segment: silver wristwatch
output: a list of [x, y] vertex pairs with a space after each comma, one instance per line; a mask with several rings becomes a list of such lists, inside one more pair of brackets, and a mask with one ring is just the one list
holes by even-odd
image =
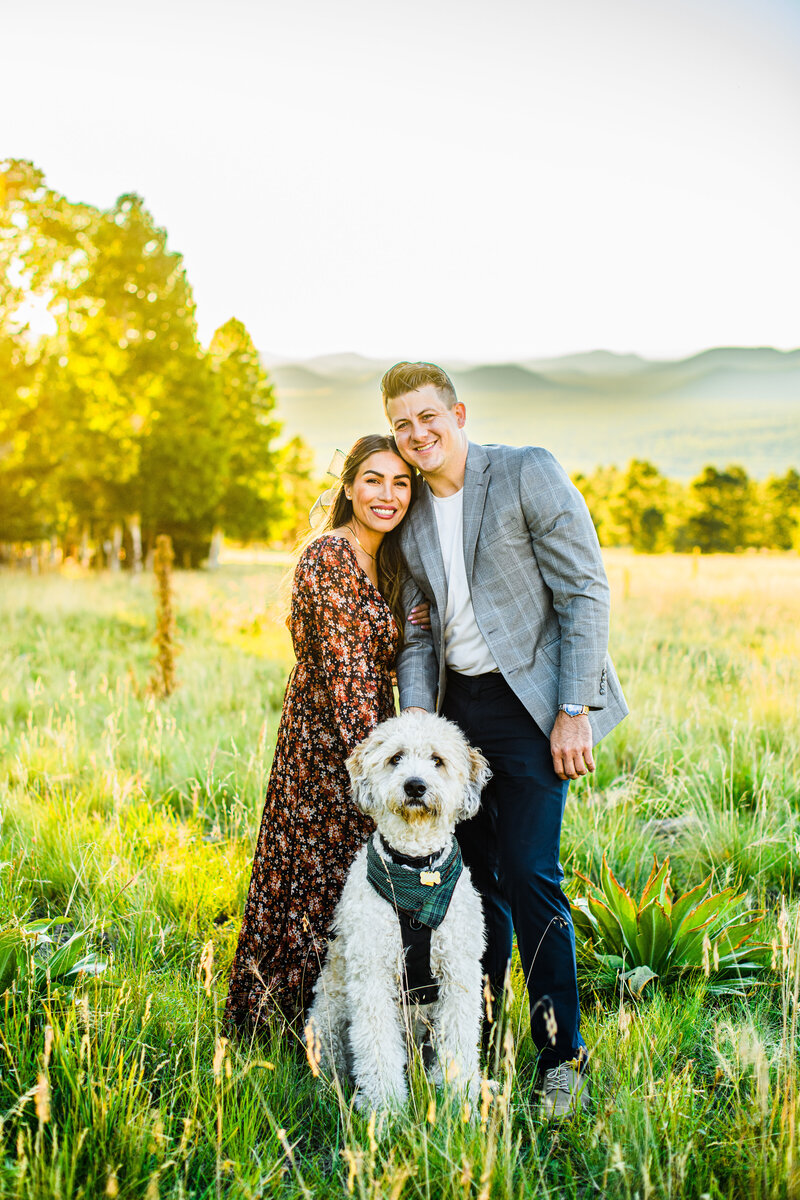
[[580, 705], [568, 703], [563, 703], [558, 705], [558, 710], [571, 717], [575, 717], [583, 715], [588, 715], [589, 711], [589, 707], [585, 705]]

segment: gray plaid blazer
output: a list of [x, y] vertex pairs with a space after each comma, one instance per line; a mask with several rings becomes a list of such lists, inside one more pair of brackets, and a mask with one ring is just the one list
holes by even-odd
[[[476, 622], [503, 676], [545, 735], [549, 736], [560, 703], [588, 704], [595, 743], [612, 730], [629, 711], [608, 654], [609, 590], [595, 531], [585, 503], [559, 463], [547, 450], [535, 447], [481, 446], [469, 443], [464, 486], [464, 555]], [[416, 706], [440, 712], [446, 685], [443, 619], [447, 601], [446, 579], [430, 491], [424, 483], [413, 509], [402, 526], [401, 541], [409, 572], [403, 595], [405, 612], [424, 598], [430, 602], [432, 630], [427, 632], [406, 623], [404, 648], [398, 659], [397, 671], [401, 708]]]

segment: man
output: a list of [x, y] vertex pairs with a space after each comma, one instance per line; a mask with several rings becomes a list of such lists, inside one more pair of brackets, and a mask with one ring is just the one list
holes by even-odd
[[401, 455], [420, 470], [426, 484], [402, 528], [402, 545], [411, 576], [405, 591], [406, 611], [427, 598], [431, 606], [431, 631], [407, 623], [405, 647], [396, 664], [401, 707], [437, 711], [456, 722], [488, 759], [493, 773], [478, 816], [457, 829], [462, 852], [483, 899], [488, 941], [484, 967], [496, 995], [501, 991], [515, 933], [529, 993], [532, 1037], [539, 1050], [539, 1080], [547, 1115], [562, 1116], [587, 1104], [586, 1049], [581, 1033], [573, 929], [568, 902], [561, 888], [560, 831], [569, 782], [594, 770], [593, 745], [626, 715], [627, 707], [607, 652], [609, 593], [597, 538], [584, 501], [553, 456], [541, 448], [474, 445], [465, 436], [466, 411], [445, 371], [431, 363], [398, 363], [382, 379], [383, 402]]

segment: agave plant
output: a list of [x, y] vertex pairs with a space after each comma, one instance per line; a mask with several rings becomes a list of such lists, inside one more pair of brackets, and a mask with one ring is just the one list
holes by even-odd
[[762, 911], [742, 907], [746, 896], [729, 887], [712, 894], [710, 876], [695, 888], [676, 899], [670, 886], [669, 857], [660, 866], [655, 856], [652, 870], [639, 902], [615, 878], [603, 856], [599, 887], [577, 873], [588, 894], [570, 902], [577, 941], [600, 962], [622, 974], [630, 990], [637, 996], [654, 979], [665, 983], [691, 971], [703, 971], [709, 978], [709, 989], [716, 992], [742, 992], [769, 960], [770, 945], [751, 940], [763, 919]]
[[54, 949], [55, 942], [50, 932], [67, 921], [62, 916], [19, 924], [0, 932], [0, 994], [11, 988], [18, 993], [29, 993], [37, 998], [46, 996], [48, 988], [65, 990], [74, 987], [82, 977], [100, 975], [108, 965], [101, 956], [89, 950], [90, 928], [76, 931], [61, 945]]

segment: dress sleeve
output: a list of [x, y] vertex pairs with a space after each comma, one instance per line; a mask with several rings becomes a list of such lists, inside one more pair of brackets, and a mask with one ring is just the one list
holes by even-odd
[[347, 543], [342, 539], [326, 539], [313, 544], [313, 560], [309, 562], [304, 582], [308, 590], [324, 682], [329, 697], [334, 720], [348, 754], [379, 723], [379, 669], [373, 657], [370, 621], [361, 601], [364, 582]]

